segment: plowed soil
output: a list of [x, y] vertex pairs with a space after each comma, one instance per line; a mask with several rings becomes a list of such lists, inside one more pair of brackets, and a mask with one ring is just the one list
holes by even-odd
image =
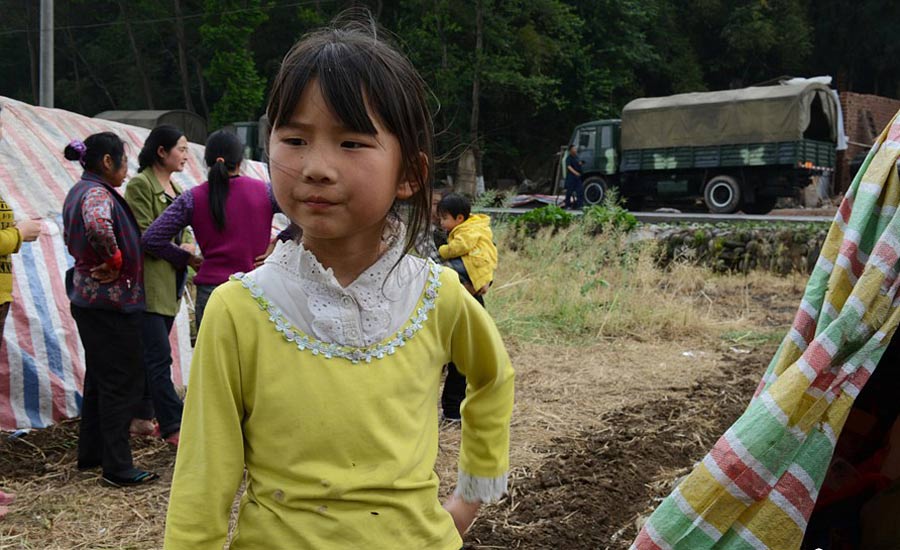
[[[500, 503], [486, 506], [465, 539], [467, 549], [628, 549], [640, 523], [745, 408], [792, 316], [802, 290], [800, 283], [754, 285], [745, 293], [706, 293], [715, 307], [740, 312], [748, 327], [746, 333], [698, 337], [677, 341], [664, 341], [641, 335], [629, 335], [584, 346], [513, 343], [509, 351], [517, 371], [517, 396], [511, 431], [510, 492]], [[0, 523], [0, 549], [161, 549], [175, 451], [157, 439], [132, 439], [136, 463], [162, 474], [159, 483], [123, 492], [98, 485], [98, 471], [79, 472], [75, 467], [78, 421], [69, 421], [16, 438], [0, 433], [0, 488], [19, 496]], [[442, 480], [442, 496], [454, 487], [459, 439], [459, 428], [447, 427], [441, 429], [440, 455], [436, 469]]]

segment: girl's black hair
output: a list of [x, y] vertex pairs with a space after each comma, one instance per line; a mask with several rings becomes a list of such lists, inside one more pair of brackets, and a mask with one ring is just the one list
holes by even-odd
[[405, 252], [412, 250], [419, 234], [428, 230], [430, 224], [433, 126], [426, 98], [426, 85], [409, 60], [380, 36], [374, 22], [370, 19], [321, 30], [307, 35], [288, 52], [273, 83], [266, 113], [274, 131], [289, 122], [307, 85], [315, 80], [328, 106], [341, 123], [352, 131], [374, 135], [376, 129], [369, 115], [370, 110], [382, 126], [397, 137], [401, 148], [401, 176], [415, 182], [416, 188], [408, 201]]
[[67, 145], [64, 150], [64, 156], [67, 160], [80, 161], [86, 170], [99, 174], [103, 173], [103, 157], [109, 153], [116, 171], [121, 168], [125, 152], [124, 142], [115, 134], [111, 132], [101, 132], [89, 136], [83, 141], [85, 148], [84, 155], [72, 144]]
[[225, 207], [230, 186], [229, 181], [229, 172], [236, 170], [243, 160], [243, 146], [236, 134], [223, 130], [219, 130], [210, 135], [206, 143], [205, 156], [205, 161], [209, 169], [208, 175], [209, 189], [209, 206], [215, 225], [219, 231], [223, 231], [225, 226]]
[[159, 147], [162, 146], [165, 151], [170, 151], [184, 135], [182, 131], [174, 126], [168, 125], [161, 125], [154, 128], [150, 133], [144, 143], [138, 157], [139, 171], [143, 171], [147, 168], [160, 163], [161, 159], [158, 154]]

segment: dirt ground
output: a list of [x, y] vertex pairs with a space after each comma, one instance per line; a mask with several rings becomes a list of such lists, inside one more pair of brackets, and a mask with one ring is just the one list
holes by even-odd
[[[512, 426], [510, 493], [502, 502], [486, 507], [466, 538], [466, 549], [625, 549], [636, 534], [637, 524], [671, 488], [673, 480], [685, 474], [743, 410], [793, 316], [802, 291], [803, 279], [775, 286], [755, 285], [748, 295], [707, 296], [717, 309], [742, 311], [747, 332], [674, 341], [631, 336], [594, 343], [589, 347], [518, 343], [509, 347], [517, 373], [517, 400]], [[147, 439], [133, 439], [136, 463], [161, 473], [163, 479], [153, 486], [124, 491], [99, 487], [98, 472], [80, 472], [75, 469], [76, 422], [69, 421], [45, 430], [36, 430], [19, 439], [0, 433], [0, 487], [17, 494], [19, 499], [0, 523], [0, 549], [160, 549], [168, 491], [175, 453], [163, 443]], [[441, 452], [437, 468], [444, 495], [453, 488], [459, 430], [447, 428], [441, 430]]]

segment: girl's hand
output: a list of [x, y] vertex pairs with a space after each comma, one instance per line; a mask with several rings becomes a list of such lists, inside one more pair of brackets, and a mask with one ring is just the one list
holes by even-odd
[[188, 252], [193, 255], [197, 254], [196, 253], [196, 246], [192, 243], [183, 243], [179, 245], [180, 248]]
[[477, 516], [481, 506], [481, 502], [473, 503], [465, 502], [462, 498], [455, 494], [450, 496], [443, 506], [450, 514], [453, 517], [455, 525], [461, 537], [464, 536], [473, 523]]
[[103, 284], [111, 283], [117, 279], [118, 279], [121, 270], [111, 267], [106, 262], [91, 269], [90, 272], [91, 277]]

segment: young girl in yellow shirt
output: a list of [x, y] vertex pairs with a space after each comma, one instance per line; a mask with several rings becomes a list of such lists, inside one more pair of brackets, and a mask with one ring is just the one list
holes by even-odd
[[[432, 124], [425, 100], [424, 83], [409, 61], [369, 29], [359, 24], [310, 34], [288, 52], [273, 86], [267, 113], [272, 125], [269, 152], [274, 194], [282, 210], [302, 231], [302, 239], [279, 244], [264, 265], [217, 288], [208, 303], [194, 356], [167, 519], [165, 549], [220, 550], [226, 540], [231, 506], [246, 469], [246, 482], [231, 548], [458, 550], [482, 503], [497, 500], [506, 492], [510, 418], [513, 402], [513, 369], [492, 319], [459, 282], [456, 274], [408, 253], [429, 216], [432, 161]], [[434, 465], [438, 450], [438, 395], [441, 367], [452, 359], [469, 382], [462, 410], [462, 436], [457, 489], [441, 507]]]

